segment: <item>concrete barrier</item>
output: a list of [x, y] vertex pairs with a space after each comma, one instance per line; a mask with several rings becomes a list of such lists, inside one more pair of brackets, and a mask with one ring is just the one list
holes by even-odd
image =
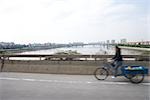
[[[98, 67], [102, 67], [103, 65], [103, 61], [47, 61], [43, 60], [37, 61], [30, 60], [30, 61], [9, 60], [5, 60], [3, 67], [2, 69], [2, 62], [1, 65], [1, 71], [6, 72], [18, 72], [35, 73], [41, 73], [58, 74], [76, 74], [83, 75], [81, 74], [88, 75], [93, 74], [94, 70]], [[124, 61], [124, 65], [140, 65], [144, 66], [149, 67], [149, 62], [147, 61]]]

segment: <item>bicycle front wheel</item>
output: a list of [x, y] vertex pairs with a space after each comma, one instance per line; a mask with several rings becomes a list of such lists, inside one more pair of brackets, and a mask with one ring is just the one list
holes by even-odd
[[100, 80], [104, 80], [108, 77], [108, 73], [107, 69], [103, 68], [98, 68], [94, 71], [94, 75], [96, 79]]

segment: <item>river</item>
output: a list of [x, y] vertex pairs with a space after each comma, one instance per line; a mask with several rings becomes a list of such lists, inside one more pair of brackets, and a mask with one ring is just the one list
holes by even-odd
[[[84, 47], [78, 46], [70, 47], [60, 48], [50, 49], [44, 50], [30, 51], [20, 53], [22, 54], [54, 54], [58, 52], [67, 51], [69, 50], [76, 51], [81, 54], [88, 54], [92, 55], [93, 53], [93, 55], [97, 54], [101, 55], [100, 54], [104, 55], [102, 54], [114, 55], [115, 53], [115, 48], [112, 46], [99, 46], [101, 45], [93, 46], [89, 45], [87, 46], [82, 46]], [[125, 49], [121, 49], [122, 51], [122, 55], [139, 55], [143, 52], [140, 51], [130, 50]]]

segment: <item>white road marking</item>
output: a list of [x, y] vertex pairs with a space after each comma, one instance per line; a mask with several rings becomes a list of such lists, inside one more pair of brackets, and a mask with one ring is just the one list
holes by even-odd
[[[80, 84], [100, 84], [115, 85], [124, 85], [133, 84], [129, 82], [112, 82], [108, 81], [110, 82], [106, 81], [108, 82], [104, 81], [99, 81], [95, 82], [89, 81], [71, 81], [57, 80], [51, 80], [37, 79], [22, 78], [18, 78], [6, 77], [0, 77], [0, 80], [9, 80], [18, 81], [22, 81], [37, 82], [43, 82], [58, 83], [64, 83], [77, 84], [77, 83]], [[150, 83], [141, 83], [139, 84], [150, 86]]]

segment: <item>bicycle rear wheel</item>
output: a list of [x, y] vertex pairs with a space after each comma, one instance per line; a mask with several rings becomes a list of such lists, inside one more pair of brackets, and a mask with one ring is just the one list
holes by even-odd
[[94, 75], [96, 79], [101, 80], [105, 80], [108, 76], [109, 73], [108, 73], [107, 69], [103, 68], [98, 68], [94, 71]]

